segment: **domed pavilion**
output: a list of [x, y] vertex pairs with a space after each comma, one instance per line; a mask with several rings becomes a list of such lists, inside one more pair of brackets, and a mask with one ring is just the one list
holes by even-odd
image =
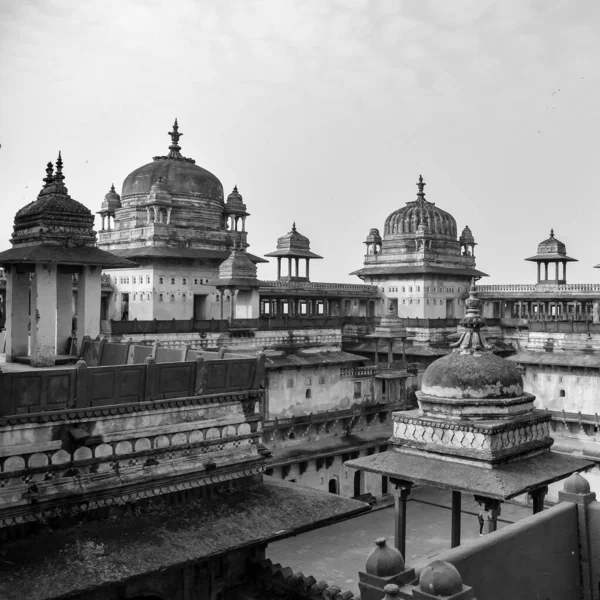
[[48, 163], [44, 185], [37, 199], [16, 212], [12, 240], [13, 248], [0, 253], [0, 263], [6, 271], [6, 357], [9, 362], [17, 360], [28, 362], [37, 367], [54, 365], [58, 357], [69, 354], [68, 342], [73, 334], [73, 278], [77, 278], [77, 337], [80, 343], [84, 336], [96, 337], [100, 331], [101, 268], [133, 268], [136, 264], [96, 248], [96, 233], [93, 228], [94, 218], [90, 210], [70, 196], [64, 182], [62, 157], [59, 152], [55, 172], [53, 163]]
[[417, 393], [419, 409], [393, 413], [393, 435], [390, 439], [391, 451], [345, 462], [346, 467], [377, 473], [391, 478], [396, 498], [396, 546], [405, 557], [405, 537], [406, 501], [413, 483], [452, 490], [452, 547], [460, 544], [461, 493], [473, 494], [482, 508], [484, 532], [495, 531], [502, 501], [527, 493], [533, 498], [533, 512], [541, 512], [548, 484], [564, 479], [573, 473], [591, 468], [594, 463], [575, 457], [555, 453], [550, 450], [553, 440], [550, 436], [551, 413], [534, 408], [535, 396], [524, 391], [522, 376], [516, 364], [493, 354], [481, 331], [485, 323], [480, 313], [480, 301], [473, 283], [466, 303], [467, 313], [461, 324], [461, 337], [453, 346], [453, 352], [433, 362], [424, 372], [421, 391]]
[[[171, 141], [167, 155], [154, 156], [152, 161], [132, 171], [124, 180], [120, 196], [111, 189], [101, 206], [102, 228], [99, 233], [99, 247], [117, 256], [132, 259], [140, 266], [136, 269], [110, 270], [114, 292], [109, 310], [109, 319], [218, 319], [220, 315], [220, 292], [208, 282], [219, 279], [219, 267], [230, 255], [233, 250], [244, 251], [248, 248], [246, 225], [247, 210], [237, 186], [225, 202], [222, 184], [216, 176], [182, 153], [179, 141], [182, 136], [176, 119], [169, 134]], [[261, 258], [245, 253], [252, 263], [267, 262]]]
[[419, 175], [417, 198], [391, 213], [385, 221], [382, 238], [377, 229], [371, 228], [367, 237], [364, 267], [350, 274], [359, 276], [366, 283], [380, 286], [387, 298], [397, 300], [399, 317], [426, 318], [458, 318], [464, 315], [465, 305], [470, 279], [487, 275], [475, 268], [474, 248], [476, 244], [474, 237], [467, 225], [458, 239], [457, 235], [457, 225], [453, 216], [425, 198], [423, 177]]

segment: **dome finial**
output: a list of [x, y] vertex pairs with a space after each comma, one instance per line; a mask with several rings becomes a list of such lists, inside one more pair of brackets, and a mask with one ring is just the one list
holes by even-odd
[[169, 147], [170, 152], [169, 153], [168, 158], [182, 158], [180, 152], [181, 148], [178, 144], [180, 138], [183, 134], [178, 132], [178, 122], [176, 117], [173, 125], [172, 130], [168, 135], [171, 137], [172, 144]]
[[52, 184], [54, 180], [53, 171], [53, 165], [52, 161], [47, 163], [46, 172], [46, 176], [43, 180], [45, 183], [44, 187], [47, 187]]
[[238, 193], [237, 183], [236, 185], [235, 183], [233, 190], [236, 193]]
[[554, 231], [552, 227], [550, 234], [550, 237], [553, 238], [554, 238]]
[[421, 198], [424, 198], [424, 186], [427, 185], [423, 182], [423, 178], [422, 175], [419, 175], [419, 181], [417, 184], [419, 191], [417, 195]]
[[56, 161], [56, 169], [55, 182], [61, 185], [64, 180], [64, 175], [62, 174], [63, 160], [62, 162], [61, 152], [59, 151], [57, 160]]
[[294, 232], [296, 232], [296, 225], [294, 220], [292, 230]]
[[111, 184], [111, 188], [110, 190], [111, 192], [115, 192], [115, 188], [114, 183]]
[[466, 316], [461, 320], [460, 325], [467, 330], [461, 334], [459, 341], [450, 345], [462, 354], [472, 353], [483, 350], [490, 350], [491, 346], [486, 341], [480, 329], [486, 324], [481, 315], [480, 307], [482, 302], [477, 295], [478, 293], [476, 287], [475, 278], [472, 278], [469, 294], [469, 298], [465, 301], [467, 307], [466, 312]]

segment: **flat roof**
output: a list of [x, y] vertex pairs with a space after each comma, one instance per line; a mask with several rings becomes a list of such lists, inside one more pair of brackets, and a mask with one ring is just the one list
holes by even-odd
[[508, 499], [565, 478], [573, 473], [587, 470], [593, 467], [595, 463], [576, 457], [548, 451], [542, 454], [491, 467], [489, 463], [483, 462], [479, 466], [475, 461], [455, 460], [448, 456], [434, 453], [418, 454], [405, 450], [400, 447], [382, 453], [347, 461], [345, 466], [415, 483], [503, 500]]
[[212, 556], [217, 556], [241, 547], [262, 544], [326, 525], [371, 509], [366, 503], [266, 477], [263, 483], [224, 497], [218, 502], [210, 504], [200, 499], [178, 506], [157, 506], [146, 514], [93, 521], [65, 529], [48, 531], [20, 540], [3, 544], [3, 554], [9, 559], [0, 561], [0, 597], [4, 600], [37, 600], [81, 594], [103, 585], [116, 583]]

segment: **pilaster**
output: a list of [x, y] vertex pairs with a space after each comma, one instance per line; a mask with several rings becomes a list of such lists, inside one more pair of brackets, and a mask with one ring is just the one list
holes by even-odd
[[77, 302], [77, 336], [80, 341], [84, 336], [88, 336], [93, 340], [99, 335], [100, 329], [100, 311], [101, 289], [101, 268], [94, 266], [84, 266], [79, 274]]
[[11, 266], [6, 269], [6, 348], [6, 361], [13, 362], [16, 356], [28, 356], [29, 332], [29, 287], [30, 283], [29, 272], [18, 272], [17, 266]]
[[31, 285], [31, 344], [30, 353], [32, 366], [38, 367], [51, 366], [55, 365], [56, 347], [57, 292], [57, 264], [38, 264], [35, 265], [35, 270]]

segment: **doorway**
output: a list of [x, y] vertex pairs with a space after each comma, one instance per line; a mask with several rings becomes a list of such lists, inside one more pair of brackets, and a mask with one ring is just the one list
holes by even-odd
[[362, 493], [362, 471], [358, 470], [354, 472], [354, 497], [359, 497]]
[[452, 299], [446, 299], [446, 318], [450, 319], [455, 317], [454, 316], [454, 300]]
[[329, 493], [335, 494], [339, 494], [338, 483], [337, 478], [333, 477], [329, 481], [328, 487]]
[[193, 320], [204, 320], [208, 318], [206, 314], [207, 302], [207, 294], [194, 294], [193, 311]]

